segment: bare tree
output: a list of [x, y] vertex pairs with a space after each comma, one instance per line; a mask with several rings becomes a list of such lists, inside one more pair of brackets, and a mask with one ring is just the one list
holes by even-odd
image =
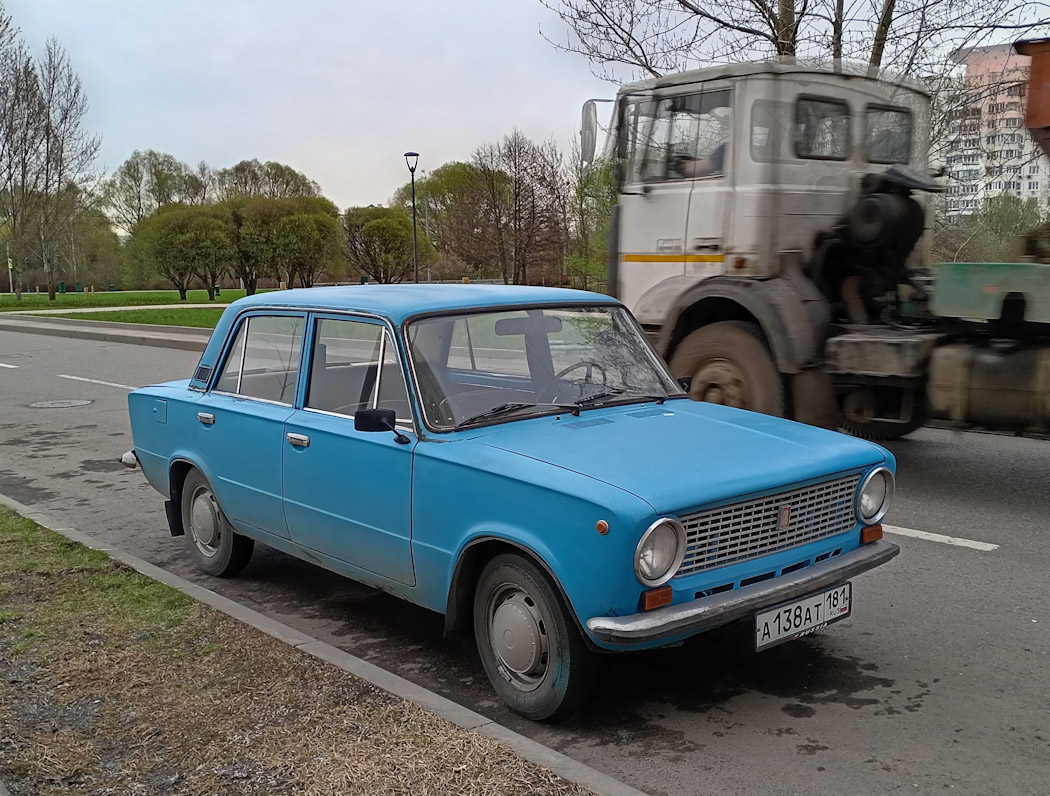
[[207, 203], [213, 178], [210, 167], [202, 161], [195, 171], [172, 155], [151, 150], [135, 150], [105, 184], [104, 193], [106, 205], [116, 225], [130, 234], [138, 223], [165, 204], [174, 203], [201, 205]]
[[10, 21], [0, 6], [0, 218], [7, 230], [20, 270], [29, 260], [37, 260], [43, 269], [51, 299], [55, 298], [59, 240], [68, 240], [74, 220], [96, 183], [92, 169], [101, 141], [83, 128], [88, 103], [81, 84], [63, 48], [53, 39], [47, 42], [42, 59], [34, 61], [16, 34], [11, 33]]
[[943, 73], [953, 51], [986, 43], [998, 35], [1017, 38], [1048, 26], [1050, 10], [1042, 0], [865, 0], [743, 0], [555, 0], [539, 0], [558, 15], [569, 30], [564, 40], [547, 39], [559, 49], [584, 55], [598, 76], [619, 82], [615, 72], [618, 65], [645, 76], [659, 76], [716, 61], [753, 60], [764, 56], [805, 58], [828, 62], [842, 58], [861, 62], [873, 69], [889, 69], [898, 73], [920, 77]]
[[50, 299], [55, 299], [57, 264], [54, 249], [57, 241], [67, 235], [77, 211], [76, 196], [95, 188], [97, 177], [92, 169], [101, 144], [100, 137], [89, 134], [82, 125], [89, 106], [81, 82], [72, 67], [65, 51], [54, 38], [47, 43], [38, 74], [41, 105], [39, 110], [43, 115], [41, 148], [36, 179], [40, 200], [37, 230], [38, 255], [44, 270]]
[[261, 163], [256, 159], [242, 161], [227, 169], [221, 169], [216, 172], [214, 182], [218, 200], [261, 196], [276, 199], [300, 197], [317, 197], [321, 195], [319, 185], [301, 173], [289, 166], [274, 162]]
[[565, 221], [567, 214], [567, 193], [561, 173], [561, 157], [553, 143], [535, 145], [517, 129], [497, 143], [484, 145], [475, 151], [472, 160], [482, 187], [482, 213], [487, 233], [490, 261], [498, 264], [505, 282], [523, 284], [533, 281], [548, 282], [555, 270], [560, 274], [565, 251]]

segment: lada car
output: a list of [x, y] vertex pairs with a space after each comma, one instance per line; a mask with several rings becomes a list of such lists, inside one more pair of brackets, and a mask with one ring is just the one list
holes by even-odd
[[849, 579], [898, 555], [879, 525], [893, 494], [895, 461], [876, 444], [769, 416], [688, 399], [624, 305], [602, 294], [552, 288], [472, 285], [365, 285], [272, 292], [233, 302], [222, 316], [191, 378], [137, 389], [128, 398], [135, 449], [124, 455], [164, 497], [171, 535], [183, 536], [199, 568], [219, 578], [238, 574], [259, 542], [443, 614], [448, 628], [472, 630], [491, 685], [511, 708], [537, 721], [567, 714], [580, 705], [596, 653], [664, 646], [736, 620], [751, 622], [758, 650], [813, 632], [849, 615], [855, 596]]

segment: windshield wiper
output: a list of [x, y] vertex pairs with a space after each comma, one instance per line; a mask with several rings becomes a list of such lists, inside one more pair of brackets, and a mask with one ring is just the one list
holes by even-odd
[[482, 420], [494, 418], [525, 409], [537, 408], [563, 410], [579, 416], [580, 409], [577, 404], [538, 403], [520, 402], [510, 402], [498, 405], [478, 414], [468, 418], [456, 424], [453, 428], [458, 429]]
[[665, 403], [667, 395], [651, 395], [639, 393], [629, 393], [625, 390], [621, 388], [610, 388], [579, 399], [574, 404], [579, 407], [587, 406], [615, 397], [622, 397], [634, 399], [642, 399], [660, 404]]

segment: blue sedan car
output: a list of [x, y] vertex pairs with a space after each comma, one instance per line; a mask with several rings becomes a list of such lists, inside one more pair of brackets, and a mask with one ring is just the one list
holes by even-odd
[[128, 398], [135, 449], [126, 456], [164, 497], [172, 536], [184, 535], [199, 568], [218, 577], [237, 575], [260, 542], [443, 614], [449, 629], [473, 629], [486, 672], [499, 696], [516, 711], [537, 721], [564, 715], [580, 706], [596, 652], [659, 647], [740, 619], [752, 623], [757, 650], [800, 637], [849, 615], [854, 597], [850, 578], [897, 555], [879, 526], [892, 498], [895, 463], [889, 452], [871, 443], [769, 416], [688, 400], [625, 307], [605, 295], [561, 289], [466, 285], [398, 285], [295, 290], [252, 296], [228, 306], [191, 379], [136, 389]]

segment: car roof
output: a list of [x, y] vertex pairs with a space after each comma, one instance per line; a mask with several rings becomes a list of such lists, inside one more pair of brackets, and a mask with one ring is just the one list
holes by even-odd
[[359, 311], [384, 316], [397, 324], [414, 315], [434, 312], [535, 304], [614, 303], [615, 299], [605, 295], [588, 291], [560, 288], [511, 285], [447, 284], [370, 284], [332, 287], [317, 287], [260, 293], [237, 301], [229, 306], [236, 312], [252, 307], [284, 307], [323, 310]]

